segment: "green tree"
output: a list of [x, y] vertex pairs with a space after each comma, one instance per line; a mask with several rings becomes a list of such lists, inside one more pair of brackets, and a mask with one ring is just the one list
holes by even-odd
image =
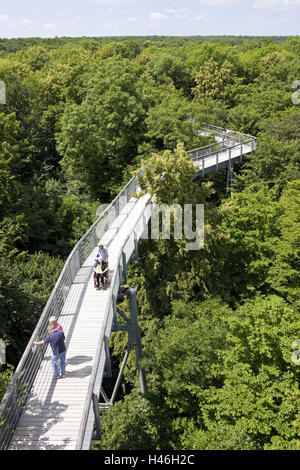
[[150, 108], [145, 122], [147, 126], [147, 130], [146, 137], [148, 137], [153, 147], [159, 150], [174, 148], [178, 142], [182, 142], [190, 149], [205, 145], [207, 139], [196, 136], [196, 129], [199, 125], [199, 122], [194, 123], [191, 119], [194, 114], [194, 108], [183, 96], [181, 92], [173, 92], [162, 94], [160, 103], [155, 105]]
[[170, 54], [164, 53], [166, 54], [159, 54], [158, 56], [147, 62], [146, 67], [146, 72], [159, 84], [174, 84], [175, 88], [179, 90], [184, 90], [185, 95], [189, 96], [192, 82], [192, 78], [188, 69], [183, 59], [179, 57], [173, 56]]
[[252, 94], [245, 94], [241, 95], [241, 103], [229, 111], [228, 116], [228, 127], [250, 134], [255, 135], [262, 130], [267, 119], [279, 117], [281, 112], [292, 106], [291, 93], [286, 91], [271, 89], [263, 90], [255, 89]]
[[[0, 369], [0, 401], [4, 395], [9, 384], [13, 374], [13, 370], [12, 366], [6, 366], [5, 370], [2, 366]], [[1, 425], [1, 421], [0, 423]]]
[[283, 141], [263, 133], [259, 137], [257, 149], [254, 154], [248, 156], [244, 170], [237, 183], [237, 188], [255, 188], [259, 189], [262, 186], [267, 186], [275, 191], [278, 196], [280, 195], [287, 182], [300, 177], [299, 168], [299, 144], [293, 140]]
[[[242, 193], [234, 193], [233, 198], [224, 203], [223, 211], [227, 214], [222, 218], [220, 225], [220, 230], [228, 236], [228, 240], [229, 248], [225, 251], [222, 265], [223, 267], [223, 277], [230, 280], [232, 293], [239, 297], [255, 295], [258, 290], [262, 292], [268, 292], [268, 286], [266, 283], [266, 279], [274, 254], [275, 245], [274, 244], [280, 235], [280, 229], [278, 225], [278, 217], [280, 213], [275, 193], [265, 187], [256, 192], [246, 188]], [[228, 257], [226, 260], [226, 253]]]
[[136, 393], [132, 393], [124, 398], [124, 400], [117, 402], [114, 406], [109, 408], [102, 416], [103, 434], [101, 441], [97, 442], [93, 445], [93, 450], [107, 450], [111, 449], [126, 450], [153, 450], [155, 447], [155, 430], [151, 425], [149, 418], [149, 406], [141, 400], [141, 398]]
[[0, 315], [1, 324], [0, 331], [0, 336], [7, 346], [7, 362], [16, 365], [33, 331], [35, 325], [42, 312], [42, 309], [53, 287], [61, 265], [56, 259], [52, 259], [47, 255], [40, 254], [29, 258], [27, 262], [18, 260], [14, 263], [10, 263], [8, 259], [1, 258], [0, 265]]
[[226, 86], [233, 83], [235, 79], [235, 75], [234, 73], [232, 64], [226, 59], [220, 67], [214, 60], [210, 59], [201, 66], [199, 70], [195, 76], [196, 87], [192, 89], [195, 99], [207, 98], [210, 99], [221, 100], [225, 90]]
[[39, 70], [43, 68], [49, 61], [50, 57], [50, 53], [45, 47], [39, 46], [33, 46], [20, 51], [16, 54], [16, 58], [30, 66], [31, 70]]
[[198, 203], [210, 194], [209, 186], [199, 186], [195, 180], [197, 170], [188, 154], [186, 152], [182, 143], [179, 143], [174, 151], [167, 150], [161, 155], [157, 154], [153, 154], [147, 161], [142, 163], [141, 171], [135, 173], [139, 180], [139, 184], [141, 189], [141, 195], [146, 194], [155, 195], [157, 203], [173, 205], [177, 203], [183, 205], [186, 203], [193, 204]]
[[289, 182], [278, 204], [281, 212], [278, 222], [280, 229], [281, 235], [276, 243], [275, 257], [269, 272], [268, 281], [274, 290], [289, 301], [299, 306], [299, 291], [300, 253], [300, 213], [299, 209], [300, 203], [300, 179], [295, 181]]
[[16, 192], [18, 189], [18, 184], [22, 181], [28, 181], [28, 171], [30, 159], [30, 148], [26, 140], [22, 140], [21, 133], [21, 127], [20, 122], [16, 121], [15, 114], [7, 115], [0, 113], [0, 183], [1, 187], [0, 202], [0, 216], [5, 215], [9, 209], [10, 205], [14, 202]]
[[61, 124], [61, 132], [57, 134], [58, 150], [64, 155], [61, 163], [64, 170], [72, 179], [76, 179], [81, 182], [84, 189], [88, 190], [93, 198], [98, 198], [106, 194], [111, 194], [113, 187], [122, 173], [123, 167], [131, 162], [137, 151], [138, 145], [141, 141], [141, 136], [145, 114], [143, 104], [135, 86], [140, 74], [140, 69], [126, 60], [108, 59], [100, 64], [95, 74], [88, 83], [88, 89], [86, 97], [81, 105], [68, 104], [65, 109]]

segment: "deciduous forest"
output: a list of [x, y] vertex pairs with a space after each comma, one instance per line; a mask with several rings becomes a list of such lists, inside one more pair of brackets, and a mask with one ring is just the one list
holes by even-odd
[[[146, 171], [139, 181], [161, 203], [178, 204], [202, 203], [205, 207], [205, 245], [200, 251], [186, 251], [184, 240], [149, 240], [139, 246], [139, 260], [130, 265], [128, 284], [138, 285], [139, 320], [148, 390], [145, 402], [141, 399], [134, 353], [129, 358], [116, 404], [102, 413], [103, 439], [93, 443], [93, 449], [300, 450], [300, 368], [291, 362], [292, 342], [300, 339], [300, 106], [292, 102], [293, 82], [300, 79], [300, 38], [200, 37], [138, 37], [134, 38], [72, 38], [0, 40], [0, 80], [6, 84], [7, 102], [0, 106], [0, 335], [7, 347], [7, 364], [0, 370], [0, 393], [2, 397], [66, 259], [75, 244], [95, 220], [97, 205], [111, 201], [136, 170], [151, 164], [151, 179]], [[197, 136], [196, 130], [205, 122], [257, 136], [257, 150], [234, 168], [234, 182], [231, 192], [226, 189], [226, 169], [195, 179], [186, 151], [210, 143], [209, 137]], [[114, 374], [118, 373], [126, 342], [125, 333], [114, 333], [111, 340]], [[160, 178], [162, 171], [168, 172], [168, 184]], [[107, 379], [107, 390], [113, 385]], [[182, 157], [175, 161], [174, 153]]]

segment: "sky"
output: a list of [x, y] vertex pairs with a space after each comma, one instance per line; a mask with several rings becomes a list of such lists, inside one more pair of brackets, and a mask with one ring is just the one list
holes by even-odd
[[299, 35], [300, 0], [145, 0], [0, 0], [0, 38], [21, 37], [92, 36], [135, 36], [158, 35], [172, 36], [207, 35], [257, 35], [261, 36], [278, 35]]

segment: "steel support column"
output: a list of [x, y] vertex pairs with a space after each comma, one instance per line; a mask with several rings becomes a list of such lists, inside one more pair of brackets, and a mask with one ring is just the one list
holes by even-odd
[[135, 231], [134, 233], [134, 238], [135, 254], [135, 260], [138, 260], [139, 255], [138, 248], [138, 244], [137, 235]]
[[[128, 288], [119, 294], [117, 299], [122, 300], [125, 296], [129, 298], [130, 306], [130, 319], [115, 305], [114, 309], [116, 313], [115, 321], [112, 328], [112, 332], [126, 331], [128, 334], [128, 341], [127, 346], [114, 388], [110, 400], [106, 395], [103, 388], [101, 390], [101, 394], [106, 402], [99, 403], [98, 408], [106, 409], [114, 404], [115, 399], [120, 386], [124, 370], [132, 347], [134, 346], [136, 357], [136, 362], [139, 374], [140, 387], [142, 396], [144, 397], [146, 390], [146, 378], [144, 369], [141, 367], [140, 362], [142, 358], [142, 352], [141, 341], [138, 322], [138, 311], [136, 295], [138, 287], [133, 288]], [[117, 314], [119, 314], [126, 323], [119, 323], [117, 320]]]
[[228, 167], [227, 172], [226, 189], [227, 193], [231, 193], [233, 185], [233, 169], [231, 165], [231, 163], [230, 161]]
[[138, 323], [138, 313], [137, 300], [136, 295], [138, 287], [133, 288], [135, 289], [130, 289], [131, 294], [129, 298], [130, 302], [130, 319], [133, 324], [135, 329], [134, 340], [134, 344], [136, 355], [136, 361], [139, 374], [140, 385], [142, 396], [144, 396], [146, 391], [146, 380], [145, 373], [144, 369], [140, 366], [140, 362], [142, 358], [142, 351], [140, 333]]
[[98, 403], [98, 398], [96, 394], [94, 392], [92, 397], [93, 403], [93, 408], [95, 419], [95, 430], [92, 440], [101, 440], [102, 436], [101, 421]]
[[126, 254], [124, 251], [122, 254], [123, 276], [123, 283], [126, 284], [127, 284], [127, 265]]

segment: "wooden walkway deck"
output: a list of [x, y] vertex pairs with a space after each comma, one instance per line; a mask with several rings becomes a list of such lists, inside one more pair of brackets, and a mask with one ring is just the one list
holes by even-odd
[[[111, 293], [109, 288], [104, 291], [99, 291], [94, 288], [93, 277], [93, 262], [99, 248], [95, 248], [80, 270], [74, 281], [58, 321], [63, 326], [66, 338], [67, 354], [67, 377], [63, 379], [53, 379], [51, 364], [51, 351], [48, 347], [24, 410], [22, 414], [10, 445], [10, 450], [41, 450], [45, 449], [60, 450], [74, 449], [77, 441], [81, 418], [93, 365], [94, 357], [97, 347], [106, 309], [106, 305], [110, 298]], [[121, 245], [127, 234], [144, 213], [147, 198], [143, 198], [137, 201], [133, 199], [127, 204], [122, 213], [105, 235], [102, 241], [109, 248], [109, 265], [111, 270], [115, 269], [118, 264], [117, 254]], [[105, 351], [100, 358], [103, 362], [102, 377], [104, 369]]]
[[[112, 292], [110, 288], [105, 291], [99, 291], [94, 288], [92, 276], [94, 259], [97, 252], [96, 246], [79, 271], [72, 285], [58, 320], [63, 327], [66, 335], [67, 357], [67, 378], [57, 380], [52, 378], [51, 357], [51, 351], [48, 347], [10, 445], [10, 450], [41, 450], [45, 449], [60, 450], [70, 450], [76, 448], [84, 406], [86, 402], [96, 351], [99, 343], [100, 333], [107, 321], [105, 314], [108, 304], [111, 300]], [[138, 221], [142, 221], [142, 230], [147, 225], [150, 215], [147, 206], [150, 196], [145, 196], [139, 200], [131, 199], [102, 239], [102, 243], [109, 248], [109, 266], [111, 270], [116, 270], [119, 262], [118, 255], [119, 250], [127, 236]], [[206, 158], [205, 169], [212, 168], [229, 160], [229, 151], [225, 151], [218, 154], [218, 159], [214, 156]], [[85, 436], [83, 448], [88, 449], [90, 445], [94, 423], [93, 413], [90, 412], [87, 432]], [[105, 359], [105, 349], [103, 345], [97, 379], [97, 386], [100, 391], [104, 371]], [[241, 156], [241, 148], [237, 147], [231, 151], [231, 158], [233, 162]], [[242, 154], [251, 152], [250, 145], [243, 145]], [[127, 260], [134, 249], [134, 245], [128, 248]], [[201, 169], [201, 159], [194, 163]], [[107, 325], [109, 339], [111, 324]]]

